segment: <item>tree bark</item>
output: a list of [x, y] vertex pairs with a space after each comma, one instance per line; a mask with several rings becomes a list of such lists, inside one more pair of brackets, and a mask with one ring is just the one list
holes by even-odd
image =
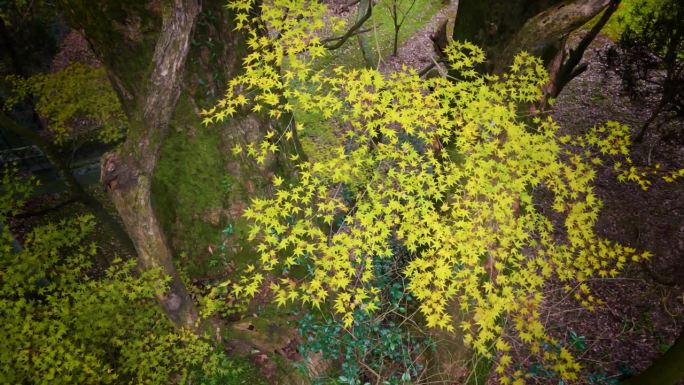
[[400, 28], [401, 26], [398, 24], [396, 18], [399, 16], [395, 14], [397, 13], [396, 5], [394, 5], [394, 11], [395, 13], [393, 14], [394, 22], [393, 44], [393, 51], [392, 56], [396, 57], [398, 53], [398, 44]]
[[141, 115], [134, 117], [143, 120], [138, 123], [140, 128], [131, 134], [119, 151], [108, 154], [103, 158], [101, 178], [136, 247], [140, 267], [144, 270], [158, 268], [171, 278], [168, 293], [159, 299], [169, 318], [176, 324], [192, 329], [197, 327], [198, 314], [194, 304], [174, 265], [172, 252], [153, 207], [151, 192], [153, 175], [158, 161], [162, 143], [179, 96], [182, 77], [192, 34], [199, 9], [198, 0], [173, 0], [163, 11], [163, 23], [152, 59], [153, 68], [146, 90]]
[[684, 343], [684, 333], [678, 337], [670, 348], [661, 356], [654, 361], [652, 365], [643, 372], [620, 383], [623, 385], [674, 385], [684, 378]]
[[[378, 56], [369, 37], [366, 33], [361, 33], [357, 35], [359, 46], [366, 66], [370, 68], [375, 68], [378, 64]], [[373, 4], [373, 0], [360, 0], [358, 8], [357, 22], [364, 22], [367, 18], [372, 17]]]
[[567, 38], [564, 38], [560, 44], [561, 48], [554, 59], [548, 66], [550, 82], [544, 87], [544, 97], [540, 104], [542, 110], [544, 109], [549, 98], [556, 98], [565, 86], [573, 79], [585, 71], [588, 67], [587, 63], [580, 64], [582, 58], [586, 50], [617, 9], [622, 0], [611, 0], [598, 21], [584, 36], [579, 42], [576, 47], [567, 52], [562, 48], [566, 46]]
[[[227, 222], [239, 227], [238, 220], [249, 199], [271, 185], [272, 169], [283, 166], [277, 158], [263, 167], [257, 167], [251, 161], [230, 156], [230, 150], [238, 143], [242, 145], [259, 141], [272, 122], [249, 115], [238, 115], [219, 125], [202, 129], [199, 108], [213, 106], [228, 80], [239, 71], [246, 51], [244, 35], [234, 32], [233, 19], [222, 0], [203, 0], [201, 14], [196, 0], [104, 0], [95, 7], [87, 0], [61, 0], [70, 25], [82, 31], [93, 50], [105, 67], [128, 117], [130, 126], [126, 141], [117, 151], [106, 155], [102, 162], [102, 179], [135, 245], [141, 269], [159, 268], [172, 279], [170, 295], [159, 299], [170, 319], [180, 326], [194, 327], [198, 313], [173, 263], [192, 263], [196, 273], [203, 273], [212, 249], [216, 251], [218, 242], [223, 242], [228, 257], [245, 252], [238, 236], [221, 239], [221, 227]], [[230, 191], [226, 193], [221, 183], [227, 176], [230, 181]], [[207, 209], [215, 213], [216, 221], [207, 219]], [[210, 168], [196, 159], [209, 160]], [[204, 238], [197, 236], [197, 229], [202, 229]]]
[[484, 1], [460, 0], [458, 7], [454, 31], [454, 40], [468, 40], [482, 47], [488, 55], [484, 71], [503, 72], [511, 63], [516, 54], [523, 50], [540, 57], [548, 64], [560, 49], [563, 39], [572, 31], [583, 25], [600, 12], [609, 4], [610, 0], [488, 0]]
[[638, 132], [634, 140], [638, 143], [642, 142], [649, 128], [668, 103], [667, 97], [663, 94], [660, 100], [649, 116], [649, 118], [643, 123]]
[[558, 4], [535, 15], [526, 21], [522, 27], [511, 39], [507, 44], [496, 64], [496, 70], [503, 71], [510, 65], [514, 56], [521, 51], [526, 51], [535, 55], [548, 58], [548, 53], [552, 50], [556, 51], [562, 48], [559, 44], [568, 34], [585, 24], [603, 10], [610, 4], [610, 0], [572, 0]]
[[126, 141], [119, 149], [103, 156], [101, 178], [113, 202], [136, 249], [139, 268], [143, 270], [158, 269], [170, 278], [169, 291], [158, 299], [170, 320], [178, 326], [196, 329], [198, 316], [195, 306], [174, 265], [173, 254], [154, 208], [151, 193], [153, 176], [165, 137], [180, 94], [185, 66], [193, 31], [200, 9], [198, 0], [167, 0], [159, 2], [141, 2], [130, 0], [103, 2], [96, 7], [83, 0], [63, 0], [67, 18], [73, 26], [80, 27], [96, 54], [105, 65], [129, 119], [130, 127]]

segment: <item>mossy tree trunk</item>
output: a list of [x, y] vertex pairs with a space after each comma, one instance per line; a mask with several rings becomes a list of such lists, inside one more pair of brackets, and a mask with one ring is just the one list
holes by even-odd
[[468, 40], [482, 47], [487, 54], [488, 64], [488, 69], [492, 69], [497, 62], [504, 61], [502, 55], [512, 38], [521, 30], [526, 21], [547, 8], [561, 2], [560, 0], [459, 0], [457, 6], [457, 11], [453, 34], [454, 40]]
[[496, 63], [496, 69], [502, 71], [512, 62], [512, 58], [520, 51], [526, 51], [541, 57], [547, 62], [555, 57], [555, 53], [564, 48], [564, 42], [567, 35], [584, 25], [611, 4], [611, 0], [572, 0], [558, 3], [542, 9], [537, 13], [525, 20], [520, 29], [516, 31], [506, 43]]
[[[171, 0], [142, 9], [125, 2], [115, 5], [72, 4], [73, 10], [81, 12], [83, 28], [90, 43], [103, 60], [113, 78], [124, 80], [115, 82], [131, 124], [127, 139], [116, 151], [106, 154], [103, 160], [101, 177], [135, 247], [140, 268], [145, 270], [157, 268], [170, 277], [169, 291], [159, 299], [167, 315], [175, 324], [193, 329], [197, 327], [197, 311], [190, 295], [174, 266], [173, 255], [154, 209], [151, 194], [152, 180], [164, 139], [180, 93], [185, 65], [199, 8], [198, 0]], [[116, 46], [116, 37], [130, 44], [127, 50], [149, 63], [143, 71], [132, 71], [129, 65], [118, 62], [108, 47]], [[118, 7], [117, 11], [126, 13], [125, 18], [101, 24], [111, 6]], [[147, 39], [140, 27], [143, 22], [145, 26], [159, 26], [154, 43]]]
[[[130, 121], [130, 127], [125, 144], [103, 157], [101, 178], [136, 248], [140, 269], [159, 269], [171, 278], [170, 290], [160, 301], [168, 316], [177, 325], [196, 329], [198, 316], [194, 303], [175, 266], [175, 240], [188, 235], [177, 231], [176, 221], [182, 221], [166, 212], [168, 206], [194, 206], [193, 197], [180, 198], [178, 194], [184, 184], [188, 183], [197, 188], [194, 196], [200, 196], [204, 187], [220, 190], [224, 171], [240, 176], [242, 164], [231, 169], [206, 167], [189, 174], [182, 171], [186, 164], [207, 156], [207, 148], [187, 146], [201, 130], [198, 110], [214, 103], [222, 84], [239, 69], [244, 50], [241, 36], [233, 32], [231, 18], [221, 0], [205, 1], [193, 0], [104, 0], [95, 5], [84, 0], [61, 0], [66, 18], [71, 26], [82, 31], [95, 53], [104, 64]], [[224, 161], [217, 158], [230, 156], [228, 150], [237, 141], [256, 140], [269, 123], [260, 120], [258, 124], [248, 124], [240, 135], [221, 135], [222, 127], [215, 127], [208, 142], [212, 147], [210, 161], [220, 164]], [[183, 146], [185, 159], [176, 159], [168, 142]], [[173, 180], [164, 179], [161, 187], [156, 174], [163, 165], [167, 174], [178, 177]], [[214, 185], [196, 185], [196, 179], [212, 181]], [[185, 222], [201, 220], [202, 212], [191, 218], [183, 218]], [[231, 120], [230, 126], [240, 125], [244, 117]]]

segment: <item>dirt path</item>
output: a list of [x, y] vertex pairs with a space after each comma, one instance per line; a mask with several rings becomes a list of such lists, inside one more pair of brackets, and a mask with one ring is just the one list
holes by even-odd
[[437, 56], [431, 36], [435, 35], [438, 28], [447, 20], [446, 11], [446, 7], [442, 7], [429, 21], [426, 25], [414, 33], [404, 44], [399, 47], [397, 56], [384, 57], [378, 69], [384, 73], [389, 73], [401, 70], [402, 66], [406, 66], [420, 71], [433, 63], [433, 58], [437, 58]]
[[[443, 5], [424, 25], [404, 41], [398, 49], [398, 53], [397, 57], [389, 55], [380, 57], [380, 62], [378, 68], [383, 73], [390, 73], [399, 70], [404, 66], [420, 71], [433, 62], [432, 58], [437, 56], [431, 36], [435, 33], [437, 29], [446, 19], [446, 12], [447, 6]], [[357, 12], [356, 3], [352, 2], [331, 0], [324, 1], [327, 5], [329, 10], [329, 14], [346, 19], [352, 18]], [[350, 39], [351, 41], [345, 44], [342, 50], [356, 49], [356, 39]], [[416, 17], [417, 9], [413, 9], [407, 18]], [[367, 32], [372, 41], [375, 37], [372, 31]], [[380, 42], [374, 41], [384, 46], [390, 42]], [[336, 55], [342, 55], [349, 54], [349, 52], [341, 52]], [[404, 37], [406, 28], [402, 28], [401, 32]], [[381, 9], [376, 12], [387, 12], [387, 9]], [[378, 3], [375, 7], [381, 7]], [[355, 47], [350, 49], [350, 45]]]

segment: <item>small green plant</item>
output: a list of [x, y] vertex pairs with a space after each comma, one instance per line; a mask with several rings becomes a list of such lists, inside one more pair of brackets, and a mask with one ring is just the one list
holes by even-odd
[[264, 385], [267, 383], [259, 375], [256, 371], [255, 367], [248, 362], [240, 359], [234, 359], [227, 356], [220, 349], [215, 349], [206, 357], [206, 361], [198, 368], [194, 369], [190, 374], [188, 380], [188, 384], [197, 385]]
[[355, 312], [353, 325], [346, 327], [341, 320], [334, 317], [325, 317], [323, 313], [309, 312], [302, 315], [298, 322], [298, 329], [303, 342], [299, 347], [300, 353], [305, 356], [318, 352], [325, 358], [340, 364], [329, 379], [318, 378], [317, 381], [331, 381], [337, 384], [357, 385], [376, 382], [382, 380], [384, 384], [390, 385], [407, 383], [417, 378], [426, 367], [417, 358], [433, 348], [431, 340], [414, 328], [412, 322], [406, 323], [409, 309], [415, 311], [415, 302], [411, 295], [407, 293], [395, 264], [387, 259], [373, 258], [377, 286], [380, 290], [383, 299], [382, 312], [378, 314], [369, 313], [361, 309]]
[[568, 337], [570, 345], [576, 350], [581, 352], [581, 351], [585, 350], [586, 346], [586, 337], [584, 336], [579, 336], [575, 331], [571, 329]]
[[227, 194], [229, 193], [231, 189], [234, 184], [234, 181], [232, 177], [230, 176], [226, 176], [222, 179], [221, 184], [222, 187], [224, 192]]
[[393, 35], [392, 52], [393, 56], [397, 56], [398, 52], [399, 38], [399, 34], [402, 27], [407, 19], [407, 17], [411, 12], [416, 4], [417, 0], [384, 0], [384, 4], [391, 16], [393, 28]]

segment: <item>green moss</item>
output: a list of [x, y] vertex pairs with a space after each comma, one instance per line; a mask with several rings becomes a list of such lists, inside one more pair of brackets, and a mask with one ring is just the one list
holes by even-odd
[[140, 79], [147, 79], [152, 68], [151, 61], [161, 24], [161, 16], [146, 8], [146, 3], [133, 0], [101, 1], [95, 8], [91, 1], [81, 0], [64, 0], [64, 7], [65, 11], [64, 16], [72, 27], [77, 27], [84, 30], [96, 53], [132, 94], [137, 94], [147, 83]]
[[[614, 41], [618, 41], [620, 38], [625, 28], [625, 21], [634, 8], [640, 3], [645, 3], [652, 7], [655, 0], [623, 0], [618, 7], [618, 8], [600, 32]], [[598, 22], [602, 14], [601, 12], [583, 27], [588, 30]]]
[[252, 248], [252, 243], [248, 240], [249, 224], [245, 219], [239, 218], [232, 225], [234, 230], [233, 234], [226, 237], [226, 242], [232, 245], [232, 249], [228, 251], [230, 262], [234, 263], [236, 277], [244, 271], [248, 264], [254, 263], [255, 257]]
[[304, 129], [299, 134], [300, 143], [304, 152], [310, 161], [322, 161], [328, 159], [333, 156], [333, 152], [340, 143], [339, 139], [334, 134], [333, 129], [321, 115], [315, 113], [297, 112], [295, 119]]
[[220, 149], [220, 133], [214, 128], [201, 127], [193, 112], [189, 109], [187, 100], [180, 100], [176, 115], [187, 120], [187, 125], [175, 120], [173, 127], [188, 127], [178, 131], [173, 130], [165, 140], [155, 174], [153, 189], [154, 204], [158, 215], [173, 247], [177, 253], [187, 255], [188, 261], [184, 264], [191, 276], [206, 274], [207, 247], [211, 244], [217, 244], [220, 238], [220, 227], [223, 223], [212, 224], [211, 211], [222, 210], [226, 194], [221, 182], [225, 175], [222, 162], [223, 156]]

